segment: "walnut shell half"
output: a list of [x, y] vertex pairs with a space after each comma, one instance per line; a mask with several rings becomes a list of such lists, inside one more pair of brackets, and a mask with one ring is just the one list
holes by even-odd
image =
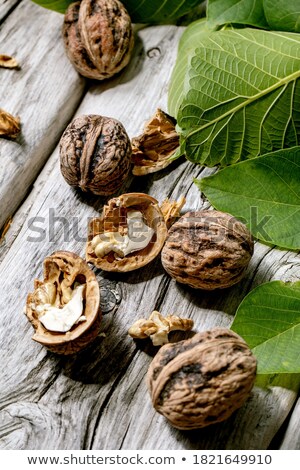
[[[106, 271], [125, 272], [134, 270], [146, 265], [154, 259], [161, 251], [167, 235], [167, 228], [165, 220], [156, 199], [146, 194], [140, 193], [128, 193], [109, 200], [107, 205], [103, 207], [102, 217], [93, 219], [89, 222], [88, 233], [88, 240], [86, 250], [86, 260], [102, 270]], [[96, 255], [93, 245], [93, 240], [99, 235], [106, 233], [116, 233], [117, 236], [127, 234], [127, 214], [132, 211], [139, 211], [142, 215], [145, 224], [153, 230], [153, 235], [148, 245], [142, 249], [133, 252], [123, 257], [118, 256], [115, 252], [111, 251], [105, 255], [100, 257]]]
[[188, 212], [183, 216], [170, 228], [166, 242], [162, 252], [162, 263], [166, 271], [179, 282], [186, 284], [194, 288], [209, 290], [228, 288], [240, 281], [253, 253], [253, 241], [250, 233], [245, 225], [229, 214], [217, 211], [200, 211], [196, 212]]
[[79, 188], [83, 191], [90, 192], [97, 195], [108, 196], [116, 192], [122, 185], [129, 173], [131, 165], [131, 145], [130, 140], [123, 125], [117, 120], [112, 118], [96, 115], [84, 115], [74, 119], [67, 127], [62, 136], [60, 142], [60, 161], [61, 173], [69, 185]]
[[68, 8], [65, 15], [63, 30], [63, 36], [67, 54], [71, 62], [79, 73], [88, 78], [99, 80], [103, 80], [111, 77], [123, 69], [129, 62], [134, 43], [134, 39], [130, 17], [122, 3], [117, 0], [83, 0], [79, 2], [72, 3]]
[[[34, 280], [34, 292], [28, 294], [26, 305], [26, 315], [35, 330], [32, 339], [47, 347], [51, 351], [61, 354], [72, 354], [82, 349], [98, 335], [100, 327], [101, 314], [100, 309], [100, 291], [98, 283], [94, 274], [84, 260], [74, 253], [63, 251], [57, 251], [44, 260], [44, 281]], [[73, 326], [70, 330], [64, 333], [47, 330], [39, 320], [44, 313], [42, 309], [47, 304], [52, 304], [61, 309], [71, 298], [76, 285], [84, 286], [83, 307], [83, 314], [86, 321], [81, 321]]]
[[216, 328], [209, 331], [198, 333], [193, 338], [176, 343], [166, 345], [161, 348], [150, 365], [147, 376], [147, 382], [154, 408], [167, 419], [174, 427], [184, 430], [201, 428], [225, 420], [237, 409], [243, 405], [253, 386], [256, 374], [256, 360], [249, 348], [242, 338], [232, 331], [224, 328]]

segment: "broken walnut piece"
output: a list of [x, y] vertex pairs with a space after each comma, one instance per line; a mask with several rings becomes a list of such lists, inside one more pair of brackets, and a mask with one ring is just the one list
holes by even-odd
[[168, 335], [171, 331], [189, 331], [193, 328], [194, 324], [193, 320], [189, 319], [185, 319], [175, 315], [171, 315], [164, 317], [157, 311], [153, 311], [148, 320], [146, 319], [139, 319], [132, 325], [128, 331], [128, 334], [135, 339], [145, 339], [149, 336], [154, 346], [160, 346], [169, 342]]
[[162, 111], [163, 110], [158, 109], [153, 117], [147, 122], [141, 135], [132, 139], [132, 160], [134, 164], [133, 170], [133, 174], [137, 176], [145, 175], [151, 173], [156, 172], [167, 167], [172, 161], [170, 158], [175, 151], [179, 146], [179, 137], [175, 129], [176, 122], [173, 118]]
[[20, 123], [20, 119], [19, 117], [15, 117], [9, 113], [2, 109], [0, 109], [0, 138], [1, 136], [5, 137], [16, 138], [20, 132], [21, 128]]
[[2, 54], [0, 54], [0, 67], [5, 68], [11, 69], [15, 69], [19, 68], [19, 65], [15, 58], [12, 57], [8, 55]]
[[[101, 217], [92, 219], [89, 224], [88, 229], [88, 238], [86, 250], [86, 260], [104, 271], [125, 272], [137, 269], [149, 263], [160, 253], [167, 235], [167, 226], [157, 200], [147, 194], [139, 193], [128, 193], [112, 199], [104, 207]], [[124, 253], [124, 239], [132, 246], [136, 244], [132, 251], [128, 253], [127, 246]], [[103, 251], [101, 247], [106, 248], [111, 246], [111, 250], [107, 252]], [[130, 218], [132, 214], [134, 216], [131, 227], [129, 228]], [[144, 240], [148, 241], [144, 246], [139, 249], [139, 242], [142, 246]], [[141, 225], [146, 232], [141, 231]]]
[[[97, 336], [99, 332], [101, 315], [100, 310], [100, 290], [95, 275], [84, 260], [74, 253], [63, 251], [58, 251], [47, 257], [44, 261], [44, 281], [34, 280], [34, 292], [28, 294], [26, 305], [26, 315], [35, 330], [32, 339], [43, 345], [53, 352], [61, 354], [72, 354], [82, 349]], [[81, 308], [82, 309], [65, 331], [47, 329], [49, 325], [56, 328], [58, 320], [62, 315], [70, 313], [74, 318], [74, 312], [68, 310]], [[49, 321], [49, 313], [53, 314]]]
[[178, 201], [174, 201], [169, 199], [168, 198], [164, 200], [160, 206], [161, 212], [162, 212], [168, 228], [175, 222], [175, 220], [181, 216], [180, 212], [182, 208], [185, 204], [186, 200], [184, 196], [181, 196]]

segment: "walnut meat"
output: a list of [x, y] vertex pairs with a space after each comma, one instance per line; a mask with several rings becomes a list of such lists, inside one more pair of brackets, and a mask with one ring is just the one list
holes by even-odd
[[51, 351], [61, 354], [72, 354], [82, 349], [97, 336], [99, 332], [101, 315], [100, 310], [100, 289], [94, 273], [90, 269], [84, 260], [72, 252], [59, 251], [44, 259], [44, 281], [34, 280], [34, 292], [28, 294], [26, 306], [26, 315], [35, 330], [32, 339], [47, 347]]
[[102, 270], [106, 271], [125, 272], [134, 270], [146, 265], [156, 257], [161, 251], [167, 235], [167, 229], [166, 222], [160, 209], [157, 200], [147, 194], [139, 193], [128, 193], [109, 200], [107, 205], [103, 207], [102, 217], [92, 219], [89, 223], [88, 232], [88, 238], [86, 250], [86, 260]]
[[95, 115], [84, 115], [74, 119], [68, 126], [61, 137], [60, 144], [60, 164], [62, 174], [69, 185], [79, 188], [86, 192], [91, 192], [98, 195], [106, 196], [114, 194], [122, 185], [129, 173], [131, 164], [131, 145], [130, 140], [123, 126], [119, 121], [112, 118]]
[[123, 69], [129, 62], [134, 43], [134, 38], [132, 29], [131, 20], [125, 7], [117, 0], [83, 0], [79, 2], [72, 3], [67, 10], [65, 16], [63, 30], [63, 36], [67, 54], [71, 62], [79, 73], [85, 77], [100, 80], [109, 78]]
[[184, 430], [195, 429], [203, 427], [226, 420], [234, 411], [243, 405], [253, 386], [256, 374], [256, 360], [251, 351], [243, 339], [232, 331], [222, 328], [216, 328], [209, 331], [196, 334], [193, 338], [176, 343], [163, 346], [152, 361], [147, 376], [147, 382], [154, 408], [169, 420], [174, 427]]
[[198, 289], [210, 290], [227, 288], [240, 281], [253, 253], [253, 241], [250, 233], [244, 224], [228, 214], [216, 211], [199, 211], [197, 212], [188, 212], [183, 216], [170, 228], [166, 242], [162, 252], [162, 263], [166, 271], [179, 282]]

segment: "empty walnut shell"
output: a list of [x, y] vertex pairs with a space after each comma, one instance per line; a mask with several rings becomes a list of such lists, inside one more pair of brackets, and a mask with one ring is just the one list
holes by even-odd
[[[63, 251], [57, 251], [44, 260], [44, 281], [34, 280], [34, 292], [28, 294], [26, 305], [26, 315], [35, 330], [32, 339], [47, 347], [51, 351], [61, 354], [72, 354], [86, 347], [99, 333], [101, 316], [100, 307], [100, 289], [94, 273], [90, 269], [84, 260], [74, 253]], [[84, 308], [83, 313], [85, 320], [74, 325], [71, 330], [64, 333], [50, 331], [45, 328], [38, 318], [45, 313], [38, 308], [49, 302], [47, 285], [54, 292], [56, 305], [60, 308], [66, 303], [65, 297], [74, 290], [74, 285], [85, 285], [83, 303]]]
[[167, 419], [174, 427], [184, 430], [201, 428], [225, 420], [237, 409], [243, 405], [253, 386], [256, 374], [256, 360], [249, 348], [242, 338], [230, 330], [222, 328], [216, 328], [209, 331], [196, 334], [193, 338], [176, 343], [166, 345], [161, 348], [150, 365], [147, 376], [147, 382], [154, 408]]
[[[146, 194], [140, 193], [128, 193], [109, 200], [107, 205], [103, 209], [102, 217], [92, 219], [89, 224], [88, 231], [88, 240], [86, 250], [86, 260], [102, 270], [106, 271], [125, 272], [134, 270], [146, 265], [154, 259], [161, 251], [167, 235], [167, 228], [165, 220], [156, 199]], [[117, 232], [122, 233], [126, 232], [127, 226], [127, 214], [128, 210], [141, 212], [146, 225], [152, 228], [154, 232], [153, 236], [149, 244], [144, 248], [138, 251], [133, 252], [122, 258], [112, 251], [102, 257], [97, 257], [92, 245], [92, 241], [96, 236], [105, 232]]]
[[183, 216], [170, 228], [166, 242], [162, 252], [162, 263], [166, 271], [179, 282], [198, 289], [210, 290], [227, 288], [240, 281], [253, 253], [253, 241], [250, 233], [244, 224], [228, 214], [216, 211], [199, 211], [197, 212], [188, 212]]
[[62, 174], [69, 185], [79, 188], [86, 192], [88, 191], [98, 195], [106, 196], [114, 194], [122, 185], [129, 173], [131, 164], [131, 145], [130, 140], [123, 125], [117, 120], [112, 118], [95, 115], [84, 115], [74, 119], [68, 126], [61, 137], [60, 144], [60, 164]]
[[125, 7], [117, 0], [84, 0], [70, 4], [65, 14], [63, 30], [63, 36], [67, 54], [71, 62], [79, 73], [85, 77], [100, 80], [109, 78], [123, 69], [129, 62], [134, 43], [134, 38], [132, 29], [131, 20]]

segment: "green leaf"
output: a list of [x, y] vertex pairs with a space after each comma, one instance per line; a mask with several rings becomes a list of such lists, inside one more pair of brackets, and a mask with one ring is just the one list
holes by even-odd
[[58, 12], [60, 13], [64, 13], [69, 5], [75, 1], [73, 0], [51, 0], [53, 1], [45, 0], [31, 0], [35, 3], [47, 9], [53, 10]]
[[191, 59], [195, 52], [198, 46], [201, 46], [201, 40], [210, 32], [214, 29], [209, 28], [205, 19], [200, 19], [191, 24], [184, 32], [181, 37], [178, 48], [178, 57], [174, 68], [172, 74], [169, 87], [168, 100], [168, 111], [170, 115], [176, 117], [184, 96], [189, 87], [189, 78], [187, 72], [191, 66]]
[[[177, 116], [178, 124], [181, 129], [181, 147], [190, 161], [210, 166], [220, 164], [224, 166], [282, 148], [298, 145], [300, 134], [300, 35], [295, 33], [273, 32], [245, 28], [238, 30], [215, 31], [197, 38], [200, 45], [189, 60], [184, 80], [184, 95]], [[171, 85], [171, 95], [168, 102], [173, 101], [175, 92]], [[177, 61], [182, 60], [182, 50]]]
[[[122, 2], [128, 11], [133, 23], [167, 23], [181, 17], [190, 11], [202, 1], [196, 0], [151, 0], [153, 1], [145, 0], [122, 0]], [[74, 2], [74, 0], [59, 0], [55, 1], [39, 0], [32, 0], [36, 3], [43, 7], [63, 13], [67, 10], [68, 5]]]
[[274, 281], [262, 285], [256, 288], [245, 297], [238, 309], [233, 323], [231, 328], [245, 340], [258, 360], [258, 374], [295, 374], [300, 373], [300, 283], [286, 284], [280, 281]]
[[198, 0], [140, 0], [141, 1], [133, 0], [123, 0], [122, 2], [128, 10], [133, 22], [138, 23], [166, 23], [181, 17], [193, 9], [193, 8], [202, 2]]
[[209, 0], [208, 4], [207, 13], [209, 23], [214, 26], [219, 26], [228, 23], [237, 23], [250, 25], [260, 27], [267, 28], [268, 26], [264, 13], [263, 2], [262, 0]]
[[227, 212], [244, 221], [253, 235], [261, 241], [289, 249], [300, 249], [300, 146], [260, 156], [254, 159], [239, 163], [224, 169], [211, 176], [195, 182], [216, 209]]
[[244, 24], [266, 29], [296, 32], [300, 32], [300, 3], [294, 0], [209, 0], [207, 10], [208, 22], [213, 26], [220, 26], [229, 23]]
[[267, 21], [271, 29], [286, 31], [291, 31], [300, 32], [300, 2], [293, 0], [263, 0], [264, 10]]

